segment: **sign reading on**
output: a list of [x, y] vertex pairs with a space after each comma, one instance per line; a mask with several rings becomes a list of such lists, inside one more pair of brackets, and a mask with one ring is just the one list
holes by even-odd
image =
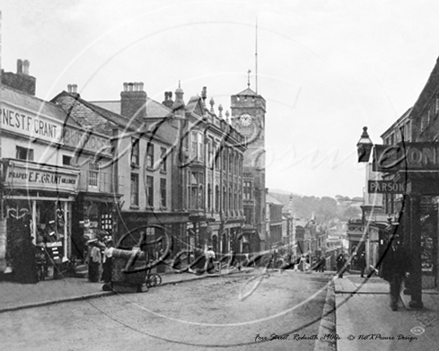
[[434, 142], [421, 142], [419, 143], [401, 143], [394, 145], [375, 145], [375, 148], [373, 164], [373, 171], [386, 172], [411, 171], [438, 171], [439, 167], [439, 144]]
[[392, 194], [401, 194], [405, 193], [405, 188], [404, 183], [392, 181], [368, 181], [368, 193]]
[[31, 190], [41, 190], [63, 192], [72, 193], [76, 193], [77, 189], [79, 172], [58, 167], [52, 167], [47, 165], [19, 162], [14, 160], [13, 162], [9, 162], [6, 173], [5, 186], [16, 189]]

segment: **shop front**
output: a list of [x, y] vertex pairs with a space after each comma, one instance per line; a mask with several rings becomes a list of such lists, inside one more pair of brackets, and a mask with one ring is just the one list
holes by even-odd
[[3, 162], [5, 171], [4, 188], [4, 213], [6, 220], [6, 254], [8, 271], [16, 272], [24, 265], [23, 261], [34, 262], [30, 257], [23, 257], [23, 248], [29, 244], [33, 246], [34, 250], [26, 251], [27, 255], [34, 255], [41, 250], [40, 255], [36, 255], [41, 261], [36, 262], [39, 266], [40, 279], [51, 278], [61, 271], [71, 256], [71, 234], [72, 206], [77, 190], [79, 172], [72, 168], [53, 166], [26, 161], [8, 159]]

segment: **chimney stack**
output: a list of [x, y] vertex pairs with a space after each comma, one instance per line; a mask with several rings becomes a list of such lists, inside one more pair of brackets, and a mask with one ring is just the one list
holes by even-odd
[[173, 95], [172, 92], [165, 92], [164, 94], [165, 100], [161, 103], [172, 110], [173, 103], [172, 96]]
[[142, 118], [146, 117], [146, 113], [147, 95], [144, 90], [144, 83], [125, 82], [123, 85], [123, 90], [121, 93], [121, 115], [131, 118], [133, 116]]
[[68, 93], [76, 97], [79, 97], [80, 96], [78, 92], [77, 91], [77, 86], [78, 88], [77, 84], [68, 84], [67, 89], [68, 87]]
[[2, 69], [1, 83], [7, 86], [20, 91], [26, 94], [34, 96], [36, 89], [36, 78], [29, 75], [29, 61], [25, 60], [17, 59], [17, 73], [8, 72], [4, 72]]

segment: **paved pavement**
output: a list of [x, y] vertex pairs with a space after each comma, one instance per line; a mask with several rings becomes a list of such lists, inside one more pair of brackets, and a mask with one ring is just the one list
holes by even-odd
[[336, 314], [336, 330], [339, 337], [337, 341], [337, 351], [364, 350], [368, 351], [399, 350], [439, 350], [439, 318], [438, 291], [432, 290], [423, 292], [424, 310], [412, 310], [407, 306], [411, 297], [402, 294], [398, 311], [392, 311], [389, 305], [389, 284], [380, 278], [375, 277], [368, 279], [346, 274], [342, 279], [334, 277]]

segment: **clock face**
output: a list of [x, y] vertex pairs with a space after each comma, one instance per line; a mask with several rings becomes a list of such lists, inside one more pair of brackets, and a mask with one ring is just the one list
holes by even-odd
[[240, 122], [243, 127], [248, 127], [252, 122], [252, 118], [249, 114], [245, 113], [240, 116]]

